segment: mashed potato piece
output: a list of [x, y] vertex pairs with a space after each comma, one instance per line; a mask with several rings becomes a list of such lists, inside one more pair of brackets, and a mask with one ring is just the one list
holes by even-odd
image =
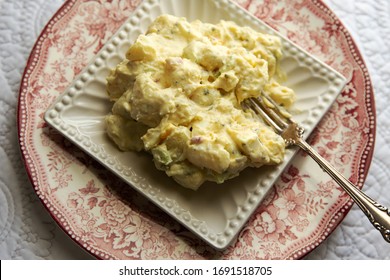
[[106, 117], [107, 133], [122, 151], [138, 151], [145, 150], [151, 153], [156, 167], [164, 172], [184, 187], [196, 190], [207, 180], [219, 183], [236, 176], [247, 166], [256, 167], [280, 163], [284, 159], [285, 143], [283, 139], [251, 113], [242, 110], [240, 103], [247, 98], [259, 96], [262, 90], [283, 106], [290, 106], [296, 97], [292, 90], [280, 85], [275, 79], [278, 69], [278, 62], [282, 55], [280, 38], [273, 36], [259, 33], [247, 27], [240, 27], [232, 22], [222, 21], [215, 25], [196, 21], [190, 23], [184, 18], [180, 18], [169, 15], [162, 15], [153, 22], [145, 35], [140, 35], [134, 44], [127, 50], [126, 58], [110, 74], [107, 79], [107, 89], [111, 100], [115, 102], [111, 114]]

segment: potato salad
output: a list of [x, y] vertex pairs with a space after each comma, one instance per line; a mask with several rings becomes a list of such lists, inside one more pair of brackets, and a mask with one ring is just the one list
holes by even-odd
[[161, 15], [149, 27], [145, 35], [140, 35], [127, 51], [126, 57], [107, 77], [107, 92], [113, 103], [112, 111], [106, 118], [106, 129], [109, 136], [122, 151], [147, 151], [152, 155], [155, 166], [184, 187], [196, 190], [206, 181], [221, 183], [230, 178], [237, 176], [244, 168], [278, 164], [283, 161], [285, 150], [285, 141], [251, 112], [242, 109], [241, 102], [247, 98], [259, 96], [262, 92], [267, 94], [279, 104], [287, 108], [295, 101], [294, 91], [278, 83], [278, 63], [282, 55], [281, 41], [278, 37], [257, 32], [248, 27], [241, 27], [231, 21], [221, 21], [216, 24], [204, 23], [198, 20], [189, 23], [186, 19], [168, 15]]

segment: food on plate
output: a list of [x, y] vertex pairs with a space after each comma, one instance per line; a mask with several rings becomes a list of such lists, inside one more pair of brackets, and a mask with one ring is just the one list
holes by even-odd
[[241, 108], [241, 102], [247, 98], [259, 96], [262, 91], [281, 105], [287, 108], [293, 104], [295, 97], [294, 91], [278, 83], [279, 72], [278, 63], [282, 55], [281, 41], [278, 37], [257, 32], [248, 27], [241, 27], [231, 21], [221, 21], [217, 24], [204, 23], [198, 20], [189, 23], [186, 19], [168, 15], [160, 15], [149, 27], [145, 35], [140, 35], [127, 51], [126, 58], [107, 76], [107, 89], [110, 99], [114, 102], [111, 113], [106, 117], [106, 127], [108, 135], [122, 151], [147, 151], [151, 153], [156, 167], [164, 172], [184, 187], [196, 190], [206, 181], [221, 183], [230, 178], [237, 176], [244, 168], [278, 164], [283, 161], [285, 150], [285, 141], [252, 113]]

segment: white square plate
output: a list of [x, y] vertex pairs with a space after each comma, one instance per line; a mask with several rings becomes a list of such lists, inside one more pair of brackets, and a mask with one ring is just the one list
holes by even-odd
[[202, 22], [216, 23], [221, 19], [233, 21], [240, 25], [249, 26], [257, 30], [282, 37], [284, 56], [280, 66], [287, 75], [286, 85], [294, 89], [297, 95], [296, 107], [301, 111], [293, 116], [306, 130], [306, 136], [312, 131], [338, 96], [345, 84], [345, 78], [334, 70], [310, 55], [232, 2], [225, 0], [145, 0], [126, 22], [47, 111], [44, 120], [62, 134], [161, 208], [209, 244], [218, 249], [224, 249], [233, 240], [253, 212], [258, 206], [295, 153], [294, 149], [288, 150], [284, 162], [277, 166], [245, 170], [237, 177], [222, 184], [206, 183], [196, 192], [181, 187], [163, 173], [155, 168], [150, 155], [146, 153], [120, 152], [108, 138], [105, 132], [104, 118], [111, 110], [112, 104], [109, 100], [105, 88], [106, 78], [110, 70], [123, 60], [126, 51], [139, 35], [145, 32], [150, 23], [158, 16], [165, 13], [185, 17], [191, 21], [199, 18]]

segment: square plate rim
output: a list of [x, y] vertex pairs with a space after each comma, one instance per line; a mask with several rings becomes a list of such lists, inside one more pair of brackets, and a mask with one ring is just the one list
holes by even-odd
[[[145, 192], [122, 174], [118, 173], [113, 163], [111, 163], [109, 158], [103, 158], [98, 156], [91, 148], [91, 143], [86, 139], [78, 134], [73, 132], [69, 127], [64, 128], [60, 113], [63, 106], [69, 106], [69, 91], [72, 87], [81, 90], [83, 86], [82, 80], [85, 80], [85, 76], [92, 65], [99, 67], [103, 53], [112, 52], [122, 32], [126, 30], [126, 25], [130, 24], [133, 18], [143, 14], [147, 10], [145, 7], [152, 4], [161, 4], [161, 0], [146, 0], [141, 3], [132, 13], [122, 26], [118, 30], [104, 45], [83, 69], [73, 80], [70, 84], [47, 109], [44, 115], [44, 120], [52, 127], [85, 152], [136, 190], [146, 197], [156, 205], [214, 248], [220, 250], [225, 249], [235, 238], [252, 214], [260, 204], [262, 199], [253, 207], [247, 213], [244, 219], [241, 219], [241, 223], [237, 230], [232, 234], [226, 234], [226, 231], [216, 234], [223, 236], [219, 238], [211, 238], [202, 233], [198, 226], [192, 225], [185, 220], [174, 213], [173, 209], [169, 209], [157, 201], [154, 194]], [[337, 92], [332, 100], [325, 105], [324, 112], [308, 130], [305, 136], [307, 138], [311, 132], [326, 113], [337, 97], [346, 83], [346, 79], [338, 72], [272, 28], [236, 3], [229, 0], [213, 0], [218, 6], [218, 8], [227, 8], [231, 12], [236, 12], [238, 16], [243, 16], [247, 20], [267, 31], [267, 33], [275, 35], [281, 38], [283, 43], [283, 48], [290, 47], [294, 52], [302, 54], [303, 58], [309, 58], [334, 75], [338, 81]], [[283, 168], [275, 173], [268, 190], [271, 189], [274, 183], [283, 171], [284, 167], [292, 160], [296, 151], [290, 152], [289, 158], [285, 160]], [[202, 0], [206, 2], [212, 0]]]

